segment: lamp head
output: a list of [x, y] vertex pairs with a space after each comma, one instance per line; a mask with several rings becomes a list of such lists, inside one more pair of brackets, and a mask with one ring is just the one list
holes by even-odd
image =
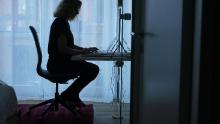
[[123, 0], [118, 0], [118, 6], [122, 6], [123, 4]]

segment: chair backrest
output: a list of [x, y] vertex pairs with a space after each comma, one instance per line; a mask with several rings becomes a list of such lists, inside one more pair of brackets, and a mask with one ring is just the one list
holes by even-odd
[[35, 43], [37, 51], [38, 58], [37, 67], [36, 69], [38, 74], [43, 77], [44, 77], [49, 74], [47, 74], [48, 72], [46, 70], [42, 69], [41, 65], [42, 63], [42, 53], [40, 45], [38, 36], [36, 31], [34, 27], [33, 26], [29, 26], [30, 29], [32, 33]]
[[34, 27], [33, 26], [29, 26], [30, 29], [32, 33], [35, 43], [37, 51], [38, 57], [37, 67], [36, 69], [39, 76], [40, 74], [40, 76], [45, 78], [55, 83], [65, 83], [67, 80], [75, 78], [71, 73], [71, 75], [67, 74], [52, 74], [50, 73], [46, 70], [41, 67], [42, 61], [42, 53], [38, 37], [37, 33]]

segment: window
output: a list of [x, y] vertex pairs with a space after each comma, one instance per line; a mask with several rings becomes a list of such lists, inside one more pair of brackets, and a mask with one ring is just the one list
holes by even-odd
[[[37, 54], [33, 38], [29, 29], [29, 25], [33, 25], [37, 29], [43, 54], [43, 68], [46, 68], [47, 56], [47, 48], [50, 25], [53, 20], [53, 12], [60, 0], [49, 0], [51, 1], [43, 0], [1, 0], [0, 5], [1, 9], [0, 14], [0, 33], [1, 41], [0, 50], [0, 79], [11, 85], [15, 88], [18, 99], [46, 99], [52, 96], [54, 91], [53, 84], [44, 79], [40, 78], [37, 74], [35, 69], [37, 61]], [[116, 35], [117, 9], [117, 5], [115, 0], [83, 0], [82, 8], [77, 18], [72, 22], [70, 22], [71, 30], [73, 31], [76, 44], [83, 47], [96, 46], [100, 49], [108, 49], [115, 39]], [[95, 80], [83, 91], [81, 95], [84, 100], [108, 102], [111, 102], [114, 96], [114, 87], [115, 85], [113, 81], [114, 71], [114, 62], [102, 62], [95, 62], [100, 66], [100, 73], [97, 79]], [[130, 67], [128, 62], [124, 67], [125, 81], [130, 82]], [[126, 90], [124, 94], [125, 101], [129, 102], [130, 91], [130, 83], [128, 84], [124, 84]], [[129, 35], [125, 38], [130, 48], [130, 41], [129, 34], [131, 25], [129, 22], [126, 26], [126, 35]], [[60, 90], [65, 89], [68, 85], [62, 86]], [[128, 1], [128, 5], [130, 5], [132, 1]]]

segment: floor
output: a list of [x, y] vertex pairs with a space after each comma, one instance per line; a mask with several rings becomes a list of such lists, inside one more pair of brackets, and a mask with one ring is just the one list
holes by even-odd
[[[129, 124], [129, 117], [130, 109], [129, 111], [130, 106], [131, 105], [126, 103], [121, 104], [121, 108], [119, 103], [105, 103], [89, 102], [85, 102], [88, 104], [93, 104], [94, 106], [94, 124]], [[21, 103], [30, 104], [35, 104], [40, 102], [42, 101], [20, 101], [17, 103], [23, 104]], [[120, 120], [120, 116], [121, 114], [121, 118]]]
[[119, 104], [105, 103], [95, 103], [94, 106], [94, 112], [95, 110], [94, 115], [95, 113], [94, 120], [94, 124], [129, 124], [129, 104], [124, 104], [120, 107], [122, 108], [121, 111], [121, 115], [122, 119], [120, 121], [120, 109]]

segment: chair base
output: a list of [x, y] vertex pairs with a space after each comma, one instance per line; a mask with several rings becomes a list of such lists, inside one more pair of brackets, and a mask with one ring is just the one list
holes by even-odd
[[60, 104], [70, 111], [71, 112], [77, 117], [75, 118], [80, 118], [79, 109], [78, 110], [76, 106], [73, 105], [75, 104], [70, 105], [66, 102], [63, 100], [62, 99], [60, 96], [55, 93], [55, 97], [54, 99], [50, 99], [46, 101], [40, 103], [32, 106], [30, 107], [28, 113], [31, 113], [31, 110], [41, 106], [45, 105], [49, 103], [51, 103], [45, 111], [41, 114], [40, 118], [43, 118], [48, 111], [50, 110], [54, 111], [58, 111], [59, 109], [59, 104]]

